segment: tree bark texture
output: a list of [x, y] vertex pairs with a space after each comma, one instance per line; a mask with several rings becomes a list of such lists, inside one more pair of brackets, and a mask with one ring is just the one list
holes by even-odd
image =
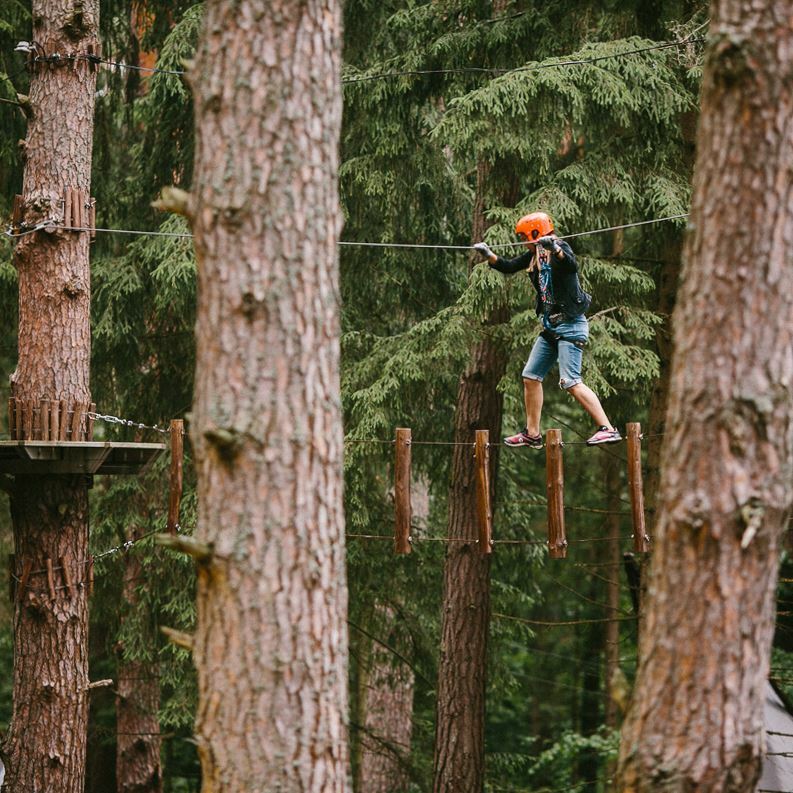
[[[17, 476], [11, 500], [17, 579], [28, 569], [32, 572], [25, 588], [20, 588], [14, 615], [15, 651], [12, 723], [2, 745], [8, 760], [6, 782], [17, 793], [57, 790], [61, 793], [83, 793], [88, 706], [88, 586], [88, 511], [86, 478], [71, 476]], [[25, 142], [21, 216], [28, 229], [46, 221], [63, 223], [65, 190], [73, 189], [89, 197], [96, 73], [86, 59], [69, 59], [97, 47], [99, 0], [34, 0], [32, 6], [33, 36], [40, 56], [61, 58], [32, 63], [29, 99], [32, 112]], [[14, 257], [19, 279], [19, 351], [17, 368], [11, 378], [12, 396], [35, 404], [44, 398], [89, 403], [90, 314], [89, 233], [53, 230], [31, 233], [17, 240]], [[66, 575], [74, 582], [71, 591], [66, 585]]]
[[[160, 682], [157, 661], [125, 660], [123, 656], [123, 648], [119, 648], [120, 656], [118, 667], [116, 692], [116, 793], [162, 793], [161, 743], [159, 717], [160, 699]], [[124, 555], [124, 576], [122, 600], [125, 609], [140, 609], [139, 587], [145, 580], [141, 560], [133, 550]], [[127, 535], [129, 541], [140, 538], [141, 530], [132, 530]]]
[[[506, 369], [506, 355], [486, 332], [487, 325], [504, 321], [506, 310], [498, 307], [486, 323], [483, 337], [472, 349], [470, 363], [460, 380], [455, 413], [454, 440], [458, 445], [454, 446], [449, 500], [448, 539], [445, 564], [440, 653], [438, 673], [434, 759], [434, 793], [452, 793], [458, 791], [482, 791], [484, 783], [484, 733], [487, 641], [490, 617], [490, 556], [481, 554], [477, 544], [476, 472], [473, 456], [473, 444], [476, 429], [489, 429], [491, 443], [500, 443], [503, 396], [496, 389]], [[481, 239], [485, 229], [482, 197], [489, 170], [483, 162], [478, 167], [477, 200], [474, 213], [473, 238]], [[491, 504], [495, 503], [496, 455], [490, 455]]]
[[377, 610], [382, 626], [378, 633], [387, 632], [386, 648], [372, 641], [366, 657], [367, 668], [363, 674], [365, 679], [361, 692], [364, 698], [360, 756], [356, 788], [361, 793], [404, 793], [409, 787], [408, 763], [411, 745], [415, 676], [413, 670], [389, 649], [392, 645], [402, 657], [410, 657], [410, 638], [406, 629], [397, 622], [396, 612], [391, 607], [381, 606]]
[[194, 649], [200, 691], [196, 727], [204, 793], [330, 793], [348, 790], [346, 577], [342, 485], [342, 433], [339, 378], [339, 315], [337, 243], [340, 227], [337, 179], [341, 108], [340, 70], [341, 13], [334, 0], [295, 3], [209, 0], [193, 77], [197, 126], [194, 226], [199, 276], [196, 384], [192, 432], [197, 464], [199, 505], [198, 537], [211, 545], [198, 570], [198, 620]]
[[623, 731], [620, 764], [621, 791], [753, 791], [761, 769], [764, 689], [768, 673], [779, 545], [791, 509], [793, 343], [793, 94], [789, 77], [793, 70], [793, 23], [788, 2], [719, 1], [712, 3], [711, 32], [704, 75], [691, 222], [694, 229], [685, 243], [682, 286], [674, 316], [675, 344], [655, 544], [635, 695]]

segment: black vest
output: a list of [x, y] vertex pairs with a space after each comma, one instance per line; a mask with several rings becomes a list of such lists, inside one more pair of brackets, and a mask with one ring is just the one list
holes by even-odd
[[[578, 267], [575, 255], [567, 242], [563, 240], [556, 241], [564, 253], [565, 259], [560, 261], [551, 253], [551, 286], [553, 297], [553, 305], [548, 307], [551, 313], [562, 312], [568, 318], [572, 319], [585, 314], [591, 303], [591, 296], [582, 289], [578, 276]], [[540, 294], [539, 269], [533, 269], [528, 272], [537, 294], [536, 312], [539, 317], [543, 314], [543, 305]]]

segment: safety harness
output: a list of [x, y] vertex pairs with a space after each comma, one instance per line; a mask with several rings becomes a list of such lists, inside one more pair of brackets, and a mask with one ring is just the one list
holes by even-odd
[[587, 340], [574, 339], [560, 335], [549, 329], [543, 329], [540, 334], [546, 341], [552, 344], [557, 345], [559, 341], [566, 341], [583, 350], [587, 343]]

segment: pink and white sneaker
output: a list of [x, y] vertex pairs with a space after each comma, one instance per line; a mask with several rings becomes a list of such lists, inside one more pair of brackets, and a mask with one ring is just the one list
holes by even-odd
[[505, 445], [512, 447], [519, 447], [524, 446], [538, 449], [543, 447], [543, 440], [541, 435], [533, 436], [529, 435], [526, 428], [525, 428], [518, 433], [512, 436], [504, 438]]
[[586, 444], [591, 446], [596, 445], [620, 442], [622, 438], [618, 430], [616, 429], [611, 430], [604, 426], [601, 426], [596, 433], [591, 436], [586, 442]]

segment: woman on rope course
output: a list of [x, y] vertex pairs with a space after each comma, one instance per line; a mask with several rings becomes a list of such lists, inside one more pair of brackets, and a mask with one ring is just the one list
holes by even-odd
[[527, 426], [516, 434], [504, 439], [506, 446], [539, 448], [543, 446], [540, 423], [543, 400], [542, 380], [558, 360], [560, 375], [559, 385], [577, 400], [596, 423], [598, 430], [585, 442], [590, 445], [619, 442], [622, 437], [609, 421], [596, 394], [582, 382], [581, 367], [584, 347], [588, 339], [589, 327], [585, 314], [591, 302], [591, 296], [583, 291], [579, 281], [577, 260], [569, 244], [556, 236], [551, 218], [546, 213], [536, 212], [522, 217], [516, 225], [516, 234], [528, 250], [514, 259], [506, 259], [493, 253], [486, 243], [480, 242], [473, 246], [489, 263], [491, 267], [505, 274], [511, 274], [526, 269], [537, 294], [536, 313], [541, 317], [543, 329], [535, 342], [522, 373]]

